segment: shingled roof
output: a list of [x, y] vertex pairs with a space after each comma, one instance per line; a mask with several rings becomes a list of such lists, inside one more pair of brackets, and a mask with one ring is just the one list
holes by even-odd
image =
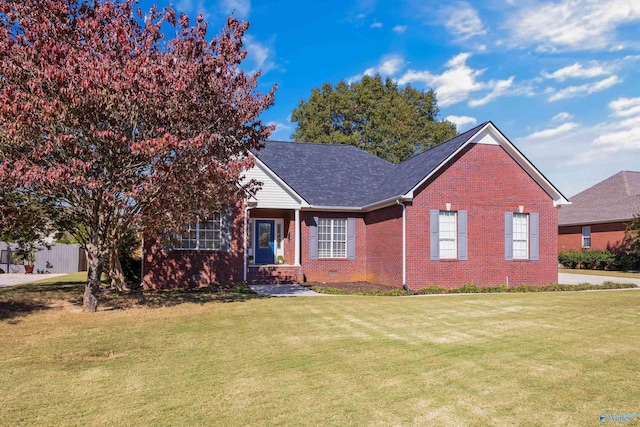
[[569, 198], [572, 205], [564, 206], [559, 210], [559, 226], [568, 225], [624, 221], [631, 220], [634, 215], [640, 214], [640, 171], [622, 171]]
[[[355, 147], [347, 145], [266, 141], [264, 148], [254, 153], [259, 160], [311, 206], [318, 207], [341, 207], [359, 209], [402, 197], [407, 194], [443, 164], [460, 149], [486, 127], [497, 130], [491, 122], [485, 122], [441, 144], [396, 165], [390, 163]], [[532, 166], [538, 176], [566, 203], [566, 199]], [[517, 149], [507, 142], [518, 155], [522, 157], [522, 162], [528, 162]]]

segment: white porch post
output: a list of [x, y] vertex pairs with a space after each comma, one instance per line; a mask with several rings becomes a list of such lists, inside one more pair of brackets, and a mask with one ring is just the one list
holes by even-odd
[[295, 208], [295, 225], [294, 229], [295, 239], [295, 247], [294, 266], [300, 266], [300, 254], [301, 242], [300, 229], [301, 231], [300, 222], [300, 210]]

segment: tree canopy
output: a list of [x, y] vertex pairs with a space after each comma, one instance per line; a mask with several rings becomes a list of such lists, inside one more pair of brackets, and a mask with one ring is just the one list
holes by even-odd
[[291, 120], [297, 123], [297, 127], [292, 137], [296, 142], [315, 142], [353, 145], [393, 163], [398, 163], [429, 148], [437, 145], [455, 136], [457, 131], [454, 124], [437, 118], [439, 111], [434, 90], [420, 91], [408, 85], [402, 89], [389, 78], [383, 79], [378, 75], [373, 77], [365, 76], [359, 81], [349, 84], [343, 81], [334, 86], [329, 83], [323, 84], [321, 88], [313, 88], [309, 100], [302, 100], [292, 113]]
[[[241, 184], [243, 172], [254, 164], [249, 152], [273, 131], [257, 118], [262, 111], [272, 105], [276, 86], [264, 95], [256, 91], [258, 74], [247, 75], [239, 66], [246, 55], [242, 39], [249, 25], [230, 17], [218, 36], [207, 41], [207, 24], [200, 15], [192, 27], [186, 15], [177, 16], [172, 7], [144, 12], [134, 7], [136, 0], [0, 0], [0, 179], [10, 183], [13, 189], [55, 202], [65, 223], [78, 226], [69, 230], [86, 247], [90, 269], [84, 299], [84, 311], [96, 311], [100, 276], [109, 256], [131, 225], [154, 234], [178, 228], [193, 215], [207, 216], [253, 189], [255, 182]], [[165, 39], [163, 28], [172, 30], [171, 39]]]

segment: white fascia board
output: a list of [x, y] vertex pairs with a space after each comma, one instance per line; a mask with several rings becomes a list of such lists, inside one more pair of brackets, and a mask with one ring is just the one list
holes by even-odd
[[404, 202], [410, 201], [413, 199], [400, 195], [381, 201], [360, 207], [346, 206], [332, 206], [310, 205], [302, 210], [309, 211], [341, 212], [368, 212], [394, 205], [399, 201]]
[[283, 180], [274, 172], [263, 162], [256, 156], [252, 153], [251, 155], [254, 157], [255, 163], [255, 167], [259, 167], [266, 174], [276, 182], [290, 195], [300, 203], [300, 208], [310, 207], [309, 203], [300, 195], [294, 190]]

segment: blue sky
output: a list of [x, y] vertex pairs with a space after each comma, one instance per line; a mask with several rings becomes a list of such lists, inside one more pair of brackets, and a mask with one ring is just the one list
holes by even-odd
[[[251, 23], [245, 42], [249, 54], [243, 67], [248, 71], [262, 69], [260, 83], [262, 90], [278, 83], [275, 105], [262, 115], [263, 120], [278, 126], [271, 139], [288, 140], [295, 127], [289, 120], [290, 113], [315, 87], [376, 73], [390, 77], [402, 85], [409, 84], [420, 89], [435, 89], [441, 116], [457, 124], [459, 132], [491, 119], [567, 198], [621, 170], [640, 170], [640, 75], [637, 71], [640, 65], [640, 0], [487, 0], [483, 1], [373, 0], [338, 1], [332, 0], [303, 1], [289, 0], [174, 0], [173, 7], [193, 17], [202, 12], [214, 36], [230, 13]], [[142, 9], [148, 9], [153, 1], [139, 0]], [[169, 4], [158, 0], [159, 7]]]

